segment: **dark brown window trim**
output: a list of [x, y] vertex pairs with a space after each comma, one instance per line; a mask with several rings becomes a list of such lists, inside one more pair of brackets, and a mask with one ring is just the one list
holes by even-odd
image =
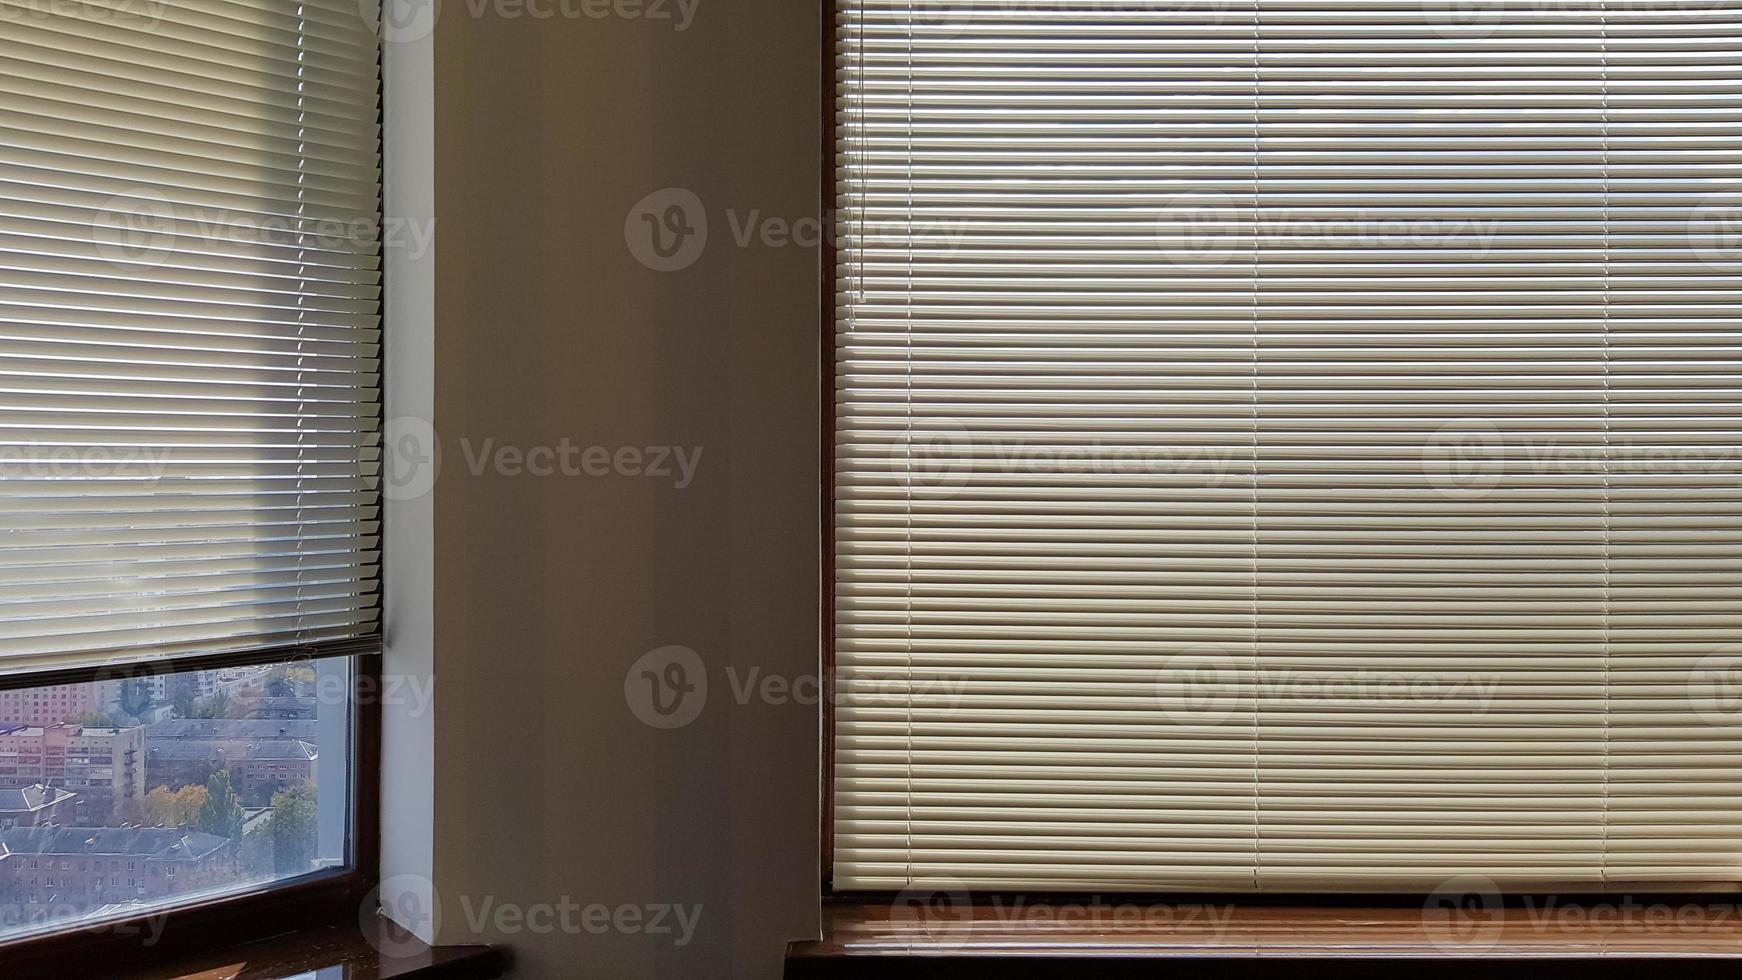
[[[350, 980], [489, 980], [503, 975], [509, 964], [509, 953], [501, 948], [478, 945], [431, 948], [385, 919], [305, 929], [251, 942], [214, 948], [166, 963], [147, 965], [119, 962], [101, 976], [109, 980], [293, 980], [318, 973], [321, 977], [338, 976]], [[42, 964], [43, 972], [34, 969], [22, 975], [8, 974], [9, 980], [61, 980], [69, 974], [54, 972], [49, 964]]]
[[[819, 335], [818, 386], [820, 406], [820, 603], [819, 634], [822, 719], [820, 761], [821, 822], [820, 863], [823, 895], [833, 892], [833, 851], [835, 747], [834, 718], [836, 651], [835, 592], [837, 581], [834, 526], [835, 518], [836, 406], [835, 353], [836, 274], [838, 221], [828, 220], [819, 253]], [[834, 190], [836, 154], [835, 0], [818, 0], [821, 9], [818, 68], [821, 81], [821, 168], [819, 176], [819, 215], [838, 218]]]
[[0, 691], [159, 676], [195, 671], [345, 657], [364, 657], [379, 654], [382, 648], [382, 638], [374, 636], [309, 644], [290, 644], [264, 647], [232, 652], [184, 657], [93, 664], [86, 666], [36, 671], [20, 670], [0, 672]]
[[1268, 969], [1273, 976], [1400, 976], [1402, 967], [1479, 969], [1539, 978], [1555, 966], [1635, 977], [1642, 965], [1673, 965], [1677, 975], [1734, 977], [1742, 948], [1742, 915], [1735, 902], [1710, 895], [1652, 896], [1647, 902], [1683, 901], [1703, 912], [1695, 924], [1636, 919], [1620, 922], [1593, 912], [1618, 906], [1618, 894], [1561, 897], [1543, 913], [1548, 896], [1510, 895], [1505, 909], [1483, 910], [1478, 919], [1453, 921], [1427, 910], [1416, 896], [1274, 896], [1254, 903], [1249, 896], [1194, 895], [1170, 900], [1062, 895], [921, 907], [874, 900], [830, 902], [824, 907], [822, 940], [789, 945], [787, 978], [902, 977], [1079, 977], [1090, 959], [1095, 977], [1220, 976]]
[[[16, 971], [68, 977], [108, 977], [125, 970], [288, 931], [341, 921], [342, 914], [348, 907], [350, 921], [357, 922], [357, 910], [368, 889], [356, 871], [322, 872], [273, 888], [239, 896], [217, 896], [209, 900], [164, 911], [155, 923], [150, 916], [105, 921], [91, 926], [27, 937], [0, 944], [0, 958], [10, 976]], [[157, 942], [151, 942], [153, 930], [159, 930]]]

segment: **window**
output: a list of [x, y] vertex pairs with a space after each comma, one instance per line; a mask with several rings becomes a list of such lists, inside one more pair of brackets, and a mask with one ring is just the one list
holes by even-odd
[[[363, 872], [351, 787], [358, 726], [348, 692], [379, 640], [381, 332], [380, 44], [370, 3], [342, 0], [39, 4], [0, 0], [0, 105], [0, 507], [8, 520], [0, 544], [0, 740], [29, 764], [0, 777], [0, 795], [41, 784], [73, 793], [53, 818], [8, 828], [3, 852], [109, 866], [85, 896], [56, 896], [59, 928], [142, 901], [152, 913], [319, 872], [335, 894]], [[272, 731], [297, 726], [311, 763], [282, 784], [252, 792], [231, 759], [282, 741]], [[312, 721], [266, 723], [262, 684], [305, 683], [320, 694]], [[167, 884], [155, 863], [173, 857], [189, 871]], [[45, 925], [36, 917], [0, 930], [0, 942]]]
[[[103, 699], [107, 722], [41, 727], [20, 727], [0, 705], [0, 729], [13, 741], [46, 742], [78, 737], [93, 746], [89, 757], [68, 756], [39, 775], [0, 778], [0, 799], [39, 784], [66, 786], [77, 766], [98, 766], [106, 773], [62, 800], [57, 819], [0, 828], [0, 850], [36, 869], [71, 871], [75, 858], [80, 872], [96, 871], [95, 888], [81, 897], [66, 896], [50, 918], [0, 924], [0, 942], [22, 932], [70, 926], [113, 902], [103, 888], [104, 862], [112, 873], [108, 885], [142, 888], [150, 903], [172, 906], [255, 889], [346, 864], [352, 745], [351, 660], [338, 657], [206, 672], [208, 676], [250, 676], [266, 683], [285, 680], [309, 684], [319, 695], [314, 719], [289, 722], [263, 718], [259, 693], [222, 698], [215, 695], [182, 706], [158, 701], [130, 701], [124, 708], [114, 687], [77, 685], [76, 698]], [[254, 791], [245, 784], [223, 751], [270, 752], [290, 743], [306, 743], [315, 753], [315, 765], [303, 776]], [[69, 884], [67, 875], [41, 877], [44, 887]], [[188, 861], [189, 874], [181, 875], [177, 863], [157, 863], [173, 857]], [[0, 892], [5, 888], [6, 863], [0, 860]]]
[[1508, 888], [1736, 884], [1742, 864], [1742, 715], [1736, 711], [1742, 617], [1742, 334], [1735, 216], [1742, 201], [1742, 32], [1731, 4], [1303, 4], [1282, 0], [923, 3], [840, 0], [838, 26], [835, 500], [833, 882], [838, 889], [1429, 891], [1458, 875]]

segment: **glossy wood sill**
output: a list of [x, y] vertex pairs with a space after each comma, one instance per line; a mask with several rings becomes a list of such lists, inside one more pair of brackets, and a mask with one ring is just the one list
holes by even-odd
[[1144, 976], [1183, 976], [1255, 972], [1278, 976], [1410, 976], [1409, 964], [1435, 973], [1454, 966], [1462, 972], [1540, 975], [1555, 968], [1633, 976], [1649, 963], [1673, 963], [1676, 975], [1742, 977], [1742, 911], [1730, 900], [1663, 901], [1617, 896], [1580, 901], [1546, 899], [1506, 909], [1477, 907], [1463, 914], [1416, 905], [1331, 907], [1213, 902], [1093, 904], [1064, 897], [933, 909], [863, 902], [825, 905], [823, 939], [789, 947], [787, 978], [899, 976], [907, 980], [930, 977]]
[[317, 980], [493, 980], [503, 975], [510, 962], [504, 950], [488, 946], [428, 947], [383, 918], [367, 934], [354, 925], [315, 928], [201, 954], [170, 963], [113, 974], [117, 980], [297, 980], [311, 976]]

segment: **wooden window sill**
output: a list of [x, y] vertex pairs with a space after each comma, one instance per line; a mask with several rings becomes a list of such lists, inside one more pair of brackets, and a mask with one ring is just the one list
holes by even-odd
[[196, 955], [157, 966], [104, 973], [118, 980], [290, 980], [315, 975], [321, 980], [493, 980], [503, 975], [509, 964], [505, 950], [485, 945], [431, 948], [384, 919], [366, 933], [355, 925], [318, 927]]
[[1646, 963], [1673, 963], [1677, 975], [1742, 976], [1742, 909], [1728, 900], [1612, 897], [1524, 900], [1516, 907], [1454, 911], [1401, 904], [1371, 907], [1345, 903], [1332, 907], [1216, 902], [1092, 904], [1068, 897], [986, 903], [941, 909], [860, 902], [825, 905], [823, 939], [790, 946], [786, 974], [789, 979], [894, 976], [909, 980], [931, 977], [1079, 977], [1090, 959], [1095, 977], [1175, 976], [1224, 975], [1231, 969], [1279, 975], [1400, 976], [1400, 967], [1462, 964], [1459, 970], [1539, 975], [1556, 965], [1633, 977]]

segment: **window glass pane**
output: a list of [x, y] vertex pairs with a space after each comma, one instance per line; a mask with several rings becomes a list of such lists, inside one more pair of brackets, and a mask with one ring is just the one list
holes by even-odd
[[108, 919], [148, 915], [197, 899], [347, 865], [349, 859], [352, 662], [345, 657], [0, 692], [0, 940], [39, 930], [94, 926]]

